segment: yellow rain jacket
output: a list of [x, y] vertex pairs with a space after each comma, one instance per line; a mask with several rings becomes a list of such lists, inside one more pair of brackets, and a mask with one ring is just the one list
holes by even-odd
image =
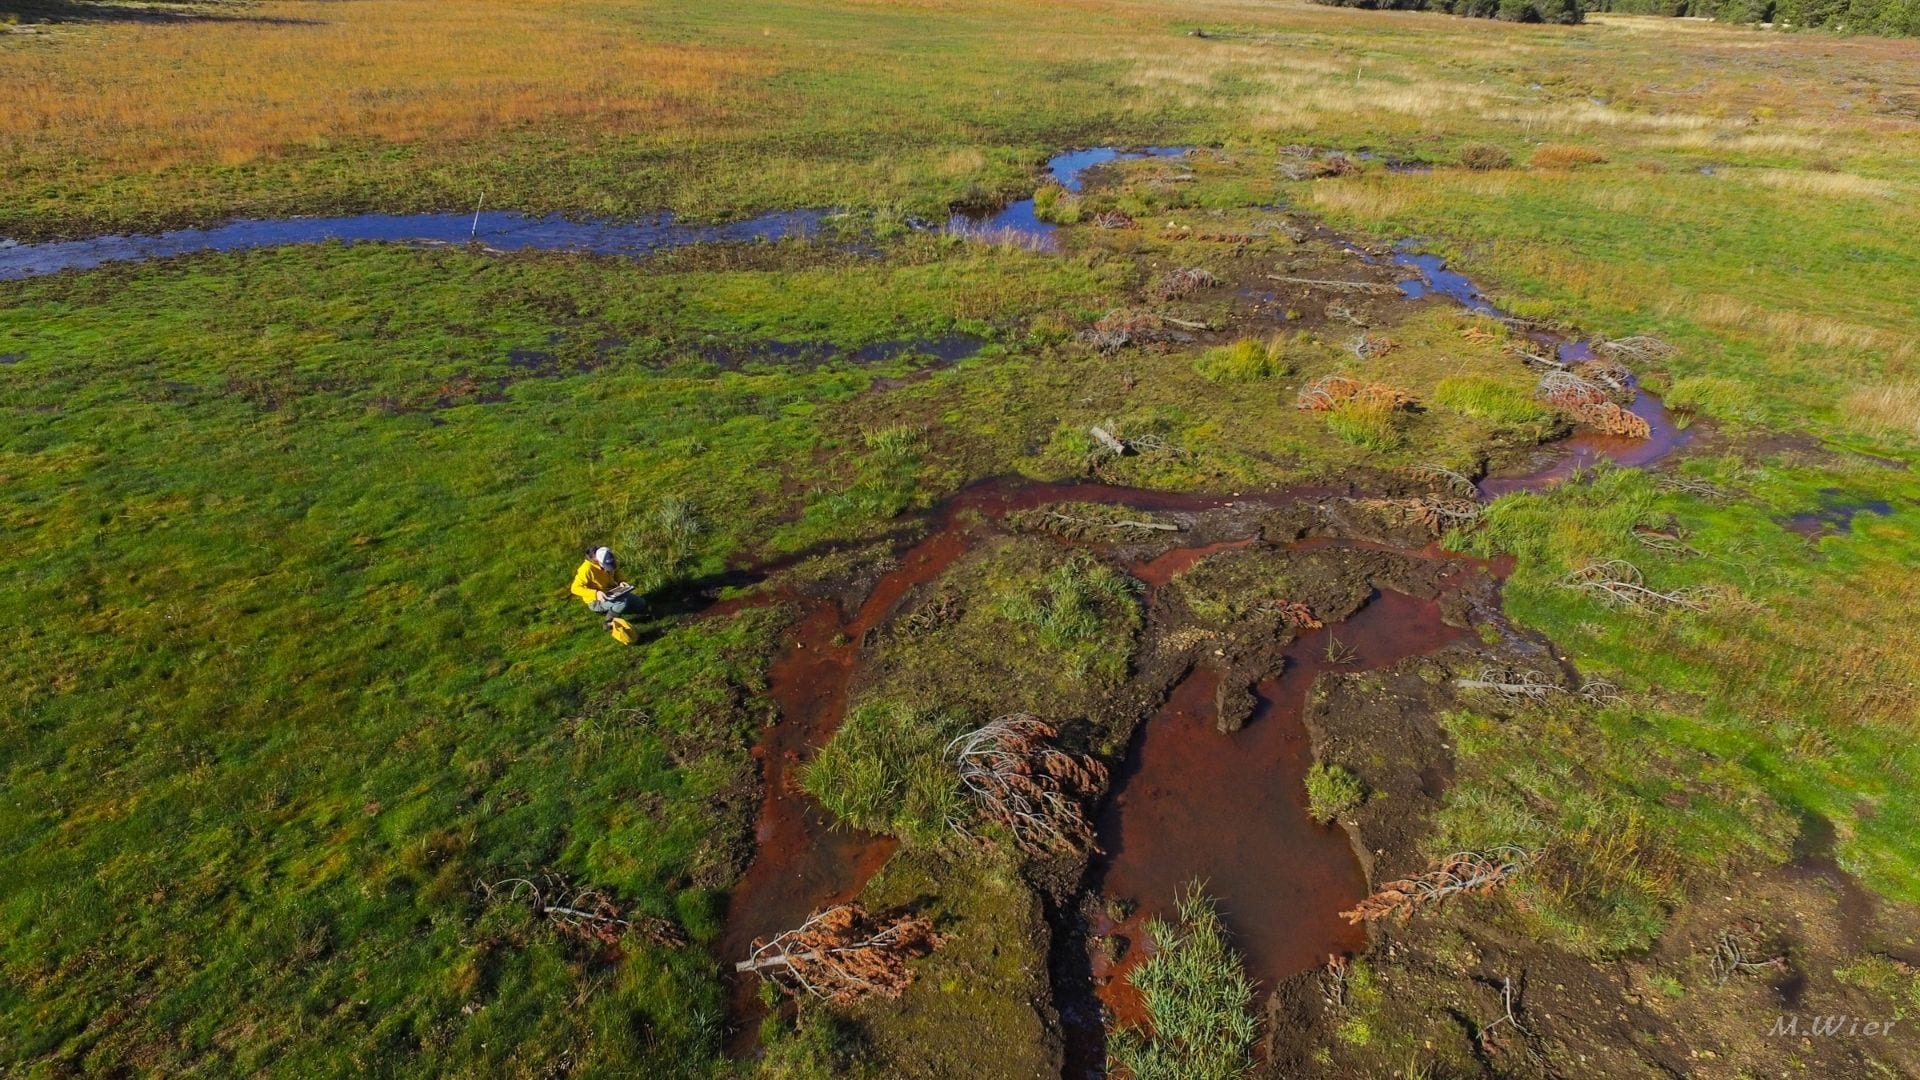
[[600, 598], [595, 593], [613, 589], [619, 582], [615, 575], [589, 558], [583, 561], [577, 570], [569, 590], [585, 603], [591, 604]]

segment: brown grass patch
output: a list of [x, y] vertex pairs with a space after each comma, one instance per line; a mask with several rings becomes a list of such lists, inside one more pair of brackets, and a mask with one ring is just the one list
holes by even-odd
[[1528, 166], [1539, 169], [1568, 169], [1603, 163], [1608, 159], [1602, 152], [1589, 147], [1567, 144], [1546, 144], [1537, 148], [1529, 158]]
[[112, 26], [89, 32], [88, 40], [7, 52], [0, 66], [0, 154], [20, 160], [83, 156], [128, 169], [156, 168], [192, 159], [237, 164], [346, 141], [455, 141], [535, 124], [561, 123], [612, 133], [661, 131], [700, 125], [754, 100], [747, 79], [768, 69], [752, 52], [687, 43], [648, 42], [635, 33], [612, 33], [604, 17], [567, 0], [521, 0], [509, 6], [488, 0], [360, 0], [353, 4], [301, 0], [271, 5], [270, 18]]
[[1920, 383], [1904, 382], [1861, 388], [1847, 394], [1841, 403], [1842, 412], [1856, 428], [1875, 435], [1896, 435], [1920, 440]]

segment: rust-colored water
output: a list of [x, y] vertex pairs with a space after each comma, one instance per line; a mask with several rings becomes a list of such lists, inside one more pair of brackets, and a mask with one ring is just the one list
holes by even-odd
[[[1090, 876], [1100, 896], [1137, 905], [1125, 920], [1093, 930], [1122, 936], [1129, 946], [1116, 959], [1097, 949], [1093, 975], [1099, 997], [1122, 1025], [1146, 1023], [1144, 1003], [1126, 976], [1147, 954], [1144, 923], [1151, 917], [1174, 919], [1182, 892], [1196, 880], [1214, 901], [1249, 973], [1263, 988], [1365, 946], [1366, 933], [1338, 916], [1367, 894], [1367, 882], [1343, 830], [1314, 823], [1307, 813], [1304, 781], [1313, 759], [1302, 711], [1314, 679], [1322, 673], [1369, 670], [1436, 650], [1468, 634], [1441, 621], [1439, 603], [1385, 590], [1332, 632], [1352, 659], [1342, 664], [1327, 659], [1327, 630], [1313, 632], [1288, 651], [1284, 671], [1258, 685], [1256, 712], [1242, 731], [1221, 734], [1215, 727], [1215, 694], [1221, 674], [1202, 666], [1189, 675], [1137, 735], [1098, 822], [1100, 854]], [[1097, 1074], [1099, 1057], [1088, 1047], [1075, 1054], [1090, 1067], [1071, 1075]], [[1070, 1040], [1084, 1045], [1095, 1033], [1070, 1033]]]
[[1636, 439], [1581, 429], [1554, 445], [1555, 459], [1546, 466], [1518, 476], [1488, 478], [1480, 485], [1487, 496], [1492, 497], [1514, 491], [1537, 491], [1557, 485], [1581, 469], [1593, 467], [1604, 459], [1623, 467], [1640, 467], [1662, 458], [1690, 440], [1691, 430], [1678, 426], [1670, 412], [1658, 398], [1640, 390], [1627, 410], [1647, 421], [1651, 432], [1648, 439]]
[[[754, 752], [761, 766], [764, 795], [756, 824], [754, 857], [730, 898], [719, 954], [728, 964], [748, 956], [754, 940], [799, 926], [814, 910], [853, 899], [898, 846], [892, 838], [855, 829], [839, 822], [800, 788], [798, 768], [833, 735], [844, 718], [861, 637], [880, 623], [913, 586], [935, 578], [966, 551], [972, 540], [949, 516], [942, 527], [901, 555], [898, 566], [881, 578], [853, 618], [843, 620], [836, 604], [819, 600], [809, 605], [769, 670], [770, 690], [781, 720], [769, 728]], [[738, 1033], [749, 1042], [758, 1005], [754, 976], [734, 976], [733, 1003]]]
[[1172, 549], [1159, 556], [1135, 565], [1132, 570], [1132, 575], [1151, 588], [1164, 585], [1209, 556], [1225, 551], [1246, 548], [1255, 543], [1257, 538], [1249, 537], [1243, 539]]

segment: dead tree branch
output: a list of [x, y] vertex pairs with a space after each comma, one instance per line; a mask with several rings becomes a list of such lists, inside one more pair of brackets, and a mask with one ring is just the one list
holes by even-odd
[[1749, 945], [1741, 935], [1728, 929], [1717, 934], [1712, 950], [1710, 964], [1716, 985], [1724, 985], [1736, 975], [1786, 969], [1788, 958], [1782, 953], [1763, 960], [1751, 959], [1748, 954]]
[[1181, 299], [1201, 289], [1219, 284], [1220, 279], [1210, 272], [1199, 268], [1179, 268], [1168, 271], [1158, 278], [1149, 289], [1149, 294], [1158, 300], [1167, 301]]
[[1455, 679], [1455, 686], [1463, 690], [1482, 692], [1501, 698], [1511, 704], [1545, 701], [1559, 695], [1574, 695], [1589, 704], [1602, 706], [1614, 703], [1622, 697], [1621, 692], [1615, 684], [1603, 679], [1590, 679], [1576, 690], [1571, 690], [1555, 682], [1545, 673], [1526, 669], [1512, 670], [1489, 666], [1481, 671], [1478, 678]]
[[1322, 975], [1326, 983], [1325, 999], [1327, 1004], [1337, 1009], [1345, 1008], [1347, 1001], [1348, 978], [1350, 971], [1350, 962], [1346, 956], [1338, 954], [1329, 954], [1322, 968]]
[[[984, 817], [1007, 828], [1021, 851], [1037, 857], [1074, 853], [1093, 844], [1094, 832], [1085, 812], [1089, 802], [1105, 786], [1106, 768], [1091, 757], [1071, 755], [1055, 746], [1056, 728], [1029, 714], [1009, 714], [955, 739], [946, 746], [946, 756], [955, 762], [961, 783]], [[949, 825], [962, 835], [970, 835], [964, 823], [950, 820]]]
[[1675, 354], [1678, 349], [1658, 338], [1644, 335], [1600, 342], [1595, 347], [1597, 351], [1615, 358], [1636, 363], [1644, 363], [1665, 359]]
[[1570, 572], [1561, 582], [1562, 587], [1586, 593], [1613, 607], [1648, 609], [1675, 607], [1696, 611], [1706, 611], [1714, 590], [1703, 588], [1686, 588], [1669, 591], [1656, 590], [1646, 585], [1643, 573], [1634, 564], [1616, 559], [1597, 562]]
[[1387, 883], [1353, 909], [1340, 913], [1352, 924], [1389, 917], [1405, 919], [1421, 908], [1440, 904], [1457, 895], [1489, 893], [1508, 881], [1532, 861], [1532, 854], [1515, 845], [1502, 845], [1484, 852], [1460, 852], [1449, 855], [1424, 874]]
[[511, 878], [491, 883], [479, 882], [478, 889], [484, 901], [491, 902], [504, 891], [504, 903], [527, 902], [535, 916], [546, 917], [561, 933], [580, 939], [613, 945], [631, 931], [656, 944], [678, 947], [686, 943], [685, 935], [669, 921], [649, 916], [626, 917], [618, 905], [602, 891], [589, 887], [573, 887], [561, 875], [548, 873], [537, 883], [529, 878]]
[[1180, 525], [1170, 523], [1126, 519], [1110, 521], [1101, 521], [1088, 518], [1081, 518], [1055, 511], [1046, 511], [1041, 516], [1047, 519], [1057, 521], [1072, 526], [1087, 529], [1101, 528], [1114, 529], [1131, 529], [1176, 532], [1180, 530]]
[[[1644, 419], [1623, 408], [1608, 385], [1570, 370], [1547, 371], [1541, 379], [1536, 392], [1540, 398], [1579, 422], [1607, 434], [1636, 438], [1650, 438], [1651, 425]], [[1622, 388], [1620, 393], [1631, 395], [1631, 386]]]
[[1391, 338], [1383, 334], [1360, 333], [1348, 342], [1348, 349], [1358, 359], [1364, 361], [1378, 358], [1390, 352], [1396, 345]]
[[1533, 1039], [1533, 1033], [1521, 1023], [1518, 1017], [1518, 994], [1510, 977], [1502, 977], [1501, 998], [1503, 1013], [1487, 1024], [1481, 1025], [1475, 1035], [1476, 1040], [1483, 1055], [1490, 1059], [1500, 1056], [1506, 1049], [1498, 1034], [1502, 1024], [1525, 1039]]
[[1489, 693], [1513, 703], [1544, 700], [1554, 695], [1567, 693], [1565, 688], [1554, 683], [1543, 673], [1530, 670], [1506, 670], [1490, 667], [1483, 670], [1477, 679], [1455, 679], [1455, 685], [1461, 689]]
[[757, 973], [791, 995], [805, 993], [835, 1004], [847, 1004], [871, 996], [898, 998], [914, 979], [907, 961], [928, 955], [943, 943], [927, 919], [912, 916], [874, 917], [858, 904], [844, 904], [815, 913], [802, 926], [767, 939], [756, 939], [751, 956], [735, 964], [735, 971]]
[[1709, 481], [1676, 473], [1664, 473], [1655, 477], [1654, 482], [1655, 486], [1663, 490], [1687, 494], [1710, 501], [1722, 501], [1728, 497], [1726, 492]]
[[1615, 394], [1630, 395], [1634, 393], [1632, 371], [1616, 360], [1599, 358], [1579, 363], [1573, 369], [1578, 375], [1606, 387]]
[[1436, 464], [1429, 463], [1413, 467], [1408, 470], [1413, 477], [1431, 483], [1441, 484], [1461, 496], [1467, 498], [1477, 498], [1480, 492], [1476, 482], [1464, 475]]
[[1161, 436], [1149, 433], [1130, 439], [1130, 445], [1142, 453], [1164, 455], [1176, 458], [1188, 458], [1192, 456], [1191, 452]]
[[1677, 529], [1664, 530], [1647, 527], [1635, 527], [1632, 531], [1635, 540], [1647, 548], [1667, 554], [1698, 557], [1702, 555], [1700, 551], [1685, 542]]
[[1610, 681], [1602, 679], [1590, 679], [1578, 690], [1578, 695], [1587, 703], [1598, 706], [1611, 705], [1621, 700], [1623, 694], [1619, 687]]
[[1402, 290], [1395, 284], [1354, 281], [1318, 279], [1272, 275], [1266, 275], [1268, 279], [1282, 283], [1337, 291], [1388, 294], [1399, 294]]
[[1519, 358], [1524, 362], [1543, 366], [1556, 370], [1567, 370], [1568, 366], [1552, 354], [1533, 351], [1519, 345], [1509, 344], [1506, 348], [1507, 352]]
[[1436, 534], [1445, 532], [1451, 526], [1469, 524], [1479, 520], [1485, 508], [1481, 503], [1469, 498], [1454, 497], [1438, 493], [1429, 493], [1424, 495], [1406, 499], [1376, 498], [1349, 500], [1355, 504], [1370, 511], [1421, 524]]
[[1278, 616], [1285, 622], [1300, 629], [1310, 630], [1323, 628], [1324, 622], [1316, 617], [1304, 602], [1282, 599], [1274, 599], [1262, 605], [1262, 609]]

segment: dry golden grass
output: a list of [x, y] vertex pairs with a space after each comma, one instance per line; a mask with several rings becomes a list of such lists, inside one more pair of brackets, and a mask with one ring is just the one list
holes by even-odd
[[1844, 416], [1856, 429], [1875, 436], [1891, 435], [1920, 440], [1920, 382], [1903, 382], [1860, 388], [1848, 394], [1841, 402], [1841, 409]]
[[1825, 197], [1864, 198], [1890, 198], [1900, 190], [1893, 184], [1843, 172], [1775, 169], [1761, 169], [1743, 173], [1746, 177], [1766, 185], [1790, 191]]
[[1528, 162], [1530, 167], [1542, 169], [1570, 169], [1588, 165], [1603, 163], [1607, 160], [1606, 155], [1591, 147], [1563, 144], [1546, 144], [1537, 148], [1530, 156]]
[[1370, 218], [1384, 219], [1407, 210], [1421, 200], [1419, 195], [1403, 186], [1368, 179], [1354, 182], [1317, 184], [1309, 191], [1312, 202], [1319, 207]]
[[0, 153], [19, 158], [79, 155], [103, 158], [124, 167], [150, 168], [187, 160], [240, 164], [287, 151], [358, 140], [463, 139], [537, 122], [559, 121], [614, 132], [654, 131], [706, 123], [755, 101], [754, 78], [770, 68], [750, 50], [648, 41], [633, 28], [622, 32], [586, 6], [564, 0], [357, 0], [352, 4], [299, 0], [259, 8], [260, 19], [121, 26], [69, 31], [49, 42], [0, 52]]
[[1710, 294], [1693, 299], [1685, 308], [1685, 313], [1705, 326], [1734, 333], [1758, 331], [1784, 348], [1811, 346], [1825, 349], [1886, 350], [1896, 357], [1906, 355], [1911, 347], [1901, 336], [1878, 328], [1852, 323], [1834, 316], [1770, 309], [1733, 296]]

